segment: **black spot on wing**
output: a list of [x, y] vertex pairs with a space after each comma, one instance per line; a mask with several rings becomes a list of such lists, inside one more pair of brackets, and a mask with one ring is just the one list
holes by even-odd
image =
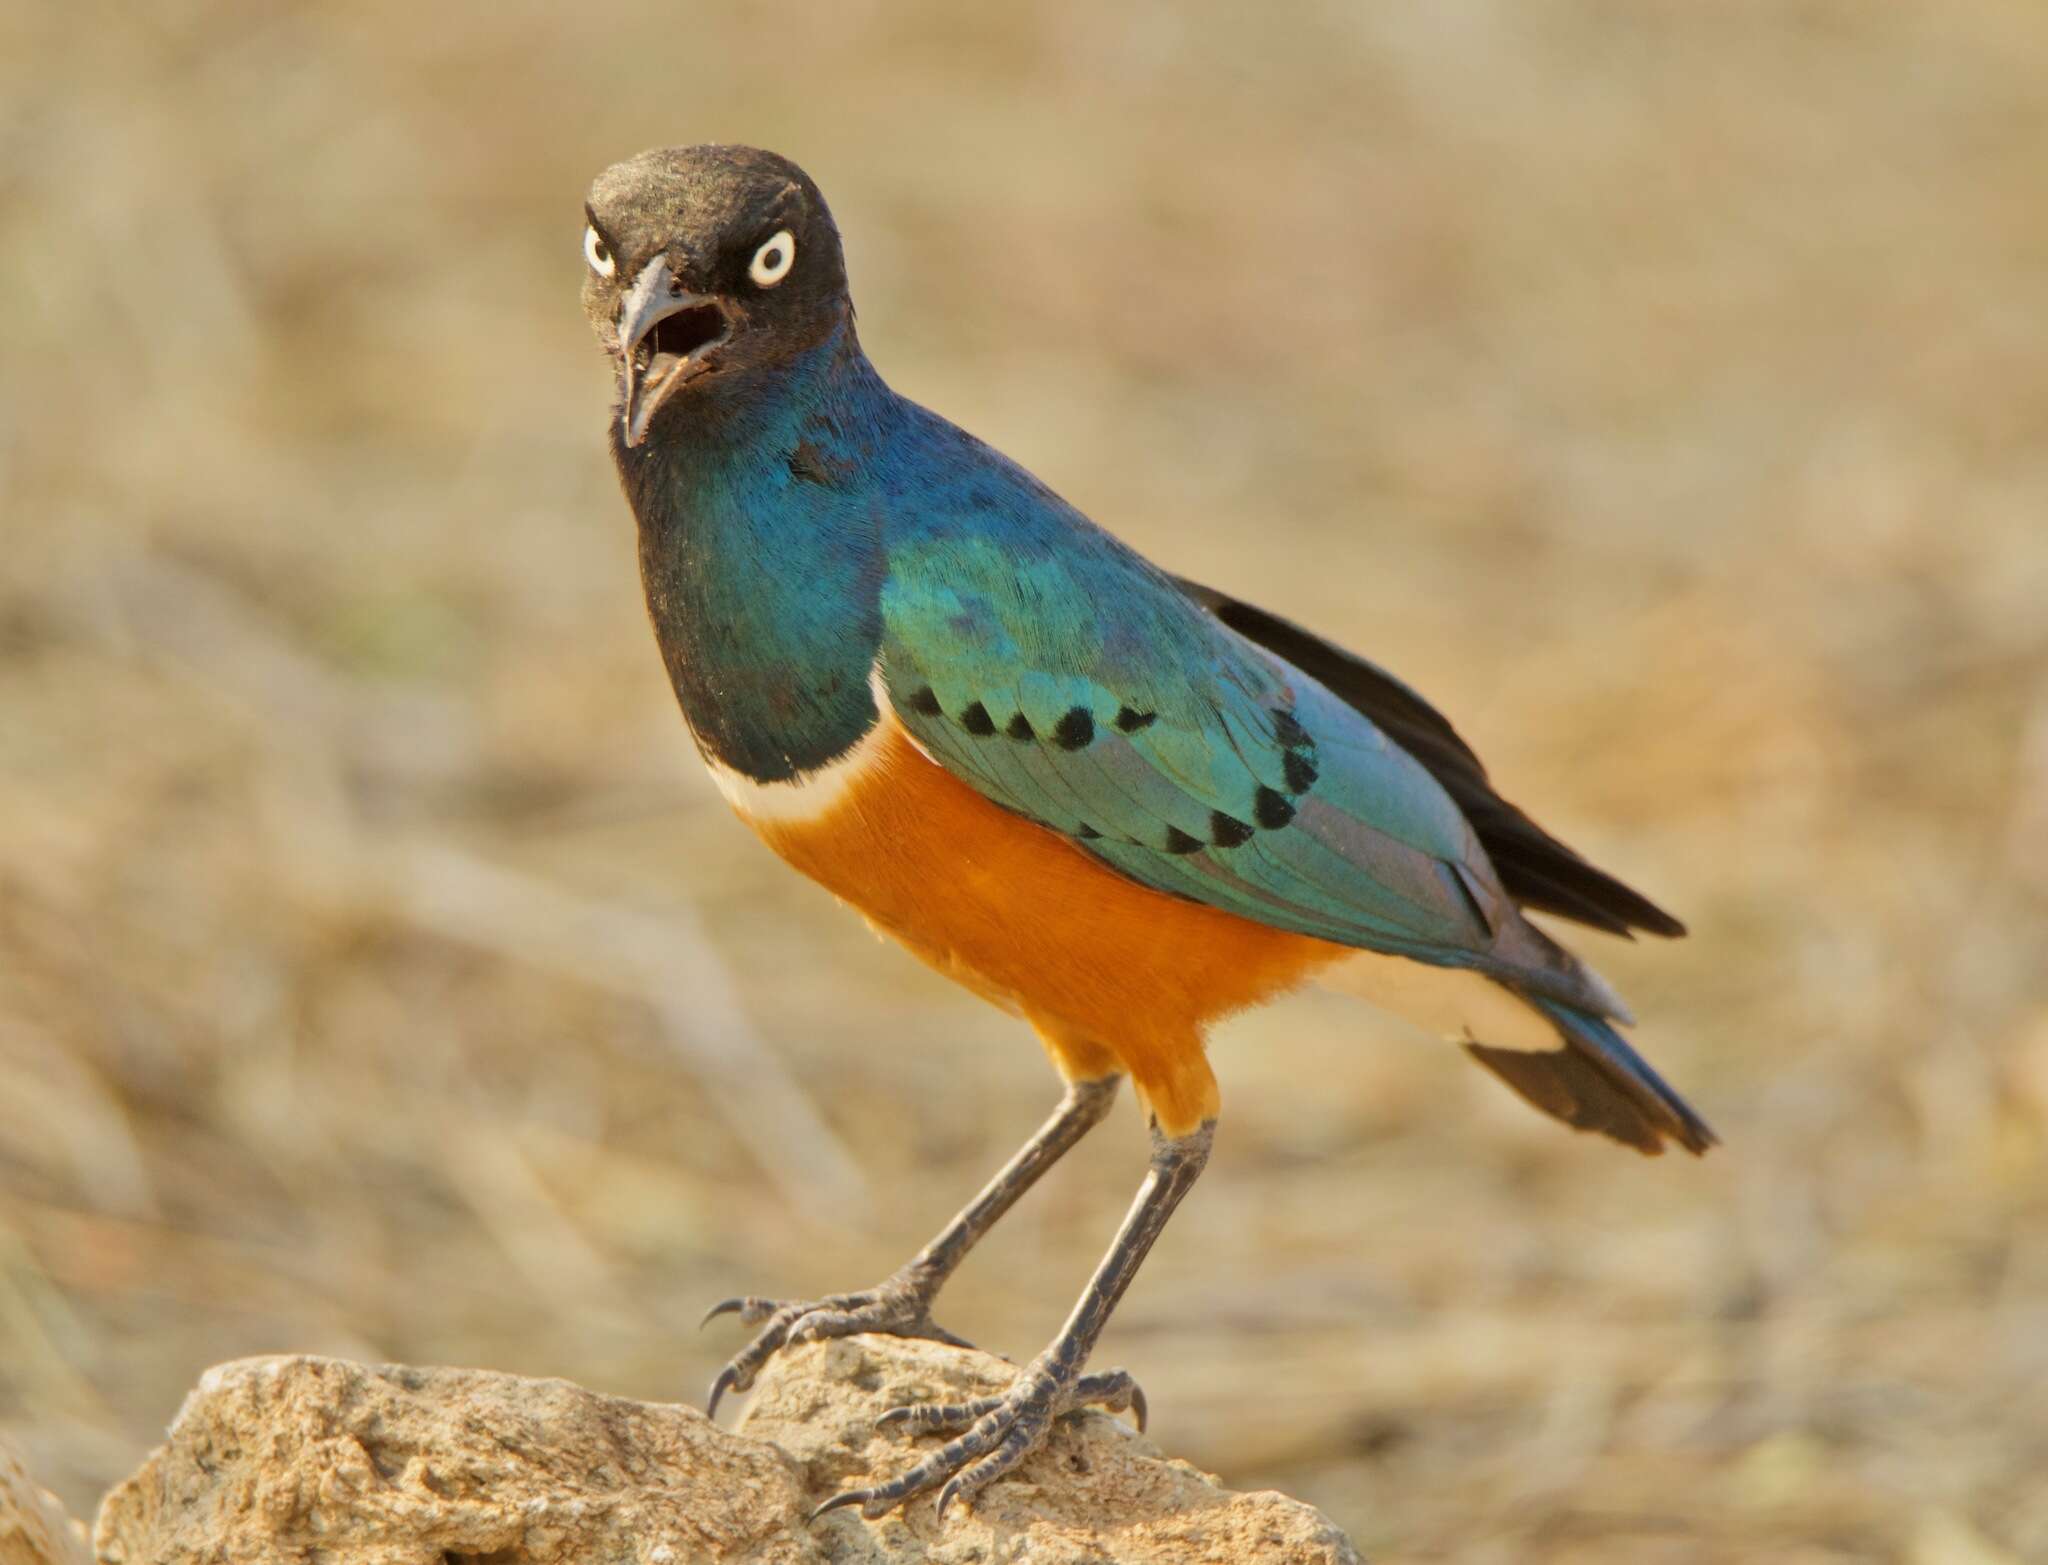
[[1288, 791], [1297, 795], [1307, 792], [1319, 777], [1318, 767], [1312, 758], [1299, 750], [1289, 749], [1283, 754], [1283, 774]]
[[1269, 787], [1261, 786], [1254, 797], [1253, 818], [1259, 827], [1269, 830], [1278, 830], [1288, 825], [1294, 818], [1295, 808], [1284, 795]]
[[1290, 711], [1283, 708], [1271, 708], [1275, 735], [1281, 745], [1290, 749], [1299, 748], [1313, 748], [1315, 744], [1314, 738]]
[[1254, 827], [1222, 811], [1212, 811], [1210, 820], [1211, 840], [1218, 847], [1235, 847], [1250, 839], [1254, 834]]
[[1205, 845], [1202, 840], [1182, 831], [1176, 827], [1168, 825], [1163, 845], [1166, 852], [1178, 855], [1190, 854], [1201, 850]]
[[1126, 734], [1134, 733], [1156, 722], [1157, 713], [1148, 711], [1142, 712], [1125, 705], [1120, 708], [1114, 719], [1114, 723], [1118, 730]]
[[1027, 716], [1020, 711], [1013, 716], [1007, 725], [1005, 731], [1010, 738], [1020, 741], [1028, 741], [1036, 738], [1036, 733]]
[[928, 685], [923, 685], [910, 692], [906, 699], [906, 704], [912, 712], [926, 716], [940, 716], [942, 710], [940, 702], [934, 689]]
[[1074, 835], [1081, 840], [1098, 840], [1103, 834], [1083, 821], [1077, 825]]
[[993, 735], [997, 728], [983, 703], [976, 701], [962, 711], [959, 720], [966, 733], [981, 737]]
[[1095, 732], [1093, 716], [1087, 708], [1076, 706], [1068, 710], [1058, 721], [1053, 731], [1052, 739], [1060, 748], [1071, 751], [1082, 749], [1092, 742]]

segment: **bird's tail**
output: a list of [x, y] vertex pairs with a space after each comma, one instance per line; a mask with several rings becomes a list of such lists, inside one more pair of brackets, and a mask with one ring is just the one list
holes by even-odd
[[1547, 1051], [1494, 1048], [1478, 1043], [1466, 1043], [1467, 1052], [1535, 1107], [1578, 1129], [1596, 1131], [1653, 1156], [1662, 1152], [1667, 1137], [1698, 1155], [1719, 1140], [1711, 1129], [1608, 1022], [1588, 1012], [1526, 992], [1522, 997], [1557, 1025], [1562, 1047]]

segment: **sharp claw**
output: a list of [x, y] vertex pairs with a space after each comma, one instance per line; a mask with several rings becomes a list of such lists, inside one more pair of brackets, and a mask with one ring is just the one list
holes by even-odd
[[919, 1409], [915, 1403], [888, 1409], [874, 1419], [876, 1429], [888, 1428], [893, 1425], [911, 1423], [917, 1418]]
[[1148, 1408], [1143, 1389], [1134, 1383], [1131, 1387], [1131, 1402], [1137, 1430], [1141, 1434], [1146, 1431], [1148, 1420]]
[[713, 1306], [701, 1319], [699, 1326], [700, 1331], [712, 1321], [722, 1315], [742, 1312], [748, 1300], [743, 1296], [736, 1296], [721, 1301]]
[[738, 1374], [734, 1366], [728, 1364], [719, 1374], [711, 1386], [707, 1400], [706, 1417], [715, 1419], [719, 1403], [726, 1392], [734, 1387], [738, 1380]]
[[949, 1508], [961, 1494], [962, 1486], [960, 1475], [954, 1475], [941, 1489], [936, 1504], [936, 1516], [939, 1521], [943, 1522]]
[[816, 1507], [807, 1517], [806, 1525], [814, 1524], [820, 1517], [834, 1510], [857, 1505], [865, 1505], [872, 1497], [872, 1490], [855, 1489], [841, 1492]]

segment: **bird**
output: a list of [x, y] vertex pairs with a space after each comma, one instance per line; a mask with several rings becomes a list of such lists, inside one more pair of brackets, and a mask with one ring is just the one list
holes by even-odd
[[816, 182], [786, 157], [740, 144], [652, 149], [602, 170], [585, 200], [583, 308], [617, 376], [608, 443], [636, 528], [644, 598], [669, 681], [716, 789], [768, 846], [918, 957], [1029, 1025], [1064, 1083], [1051, 1117], [928, 1246], [879, 1284], [809, 1300], [730, 1298], [711, 1309], [759, 1330], [715, 1379], [708, 1411], [790, 1343], [868, 1332], [962, 1342], [933, 1319], [934, 1297], [978, 1239], [1107, 1113], [1126, 1076], [1144, 1108], [1150, 1155], [1133, 1204], [1060, 1331], [997, 1395], [889, 1409], [887, 1427], [949, 1437], [889, 1479], [832, 1495], [813, 1515], [855, 1506], [870, 1520], [936, 1488], [939, 1516], [1017, 1467], [1062, 1416], [1085, 1406], [1146, 1417], [1143, 1393], [1128, 1371], [1087, 1367], [1107, 1319], [1211, 1154], [1221, 1100], [1204, 1041], [1217, 1020], [1322, 982], [1443, 1035], [1545, 1115], [1643, 1152], [1709, 1149], [1715, 1133], [1621, 1034], [1634, 1019], [1609, 984], [1526, 915], [1548, 913], [1612, 934], [1683, 935], [1681, 922], [1568, 847], [1497, 793], [1477, 755], [1429, 702], [1392, 674], [1288, 619], [1162, 569], [1090, 520], [1018, 463], [886, 385], [861, 346], [840, 233]]

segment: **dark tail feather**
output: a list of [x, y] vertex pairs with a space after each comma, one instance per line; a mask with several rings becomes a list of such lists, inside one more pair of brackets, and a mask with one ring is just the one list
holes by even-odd
[[1581, 1130], [1597, 1131], [1652, 1156], [1661, 1153], [1666, 1137], [1698, 1155], [1719, 1140], [1711, 1129], [1628, 1043], [1604, 1020], [1550, 1000], [1524, 995], [1558, 1025], [1564, 1043], [1558, 1050], [1541, 1052], [1492, 1048], [1478, 1043], [1466, 1045], [1467, 1052], [1537, 1108]]

